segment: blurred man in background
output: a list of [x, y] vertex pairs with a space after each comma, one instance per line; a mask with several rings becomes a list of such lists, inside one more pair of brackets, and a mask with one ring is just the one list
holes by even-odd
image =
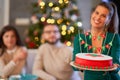
[[59, 29], [57, 25], [53, 25], [49, 24], [45, 26], [43, 30], [42, 38], [46, 41], [46, 43], [40, 46], [38, 50], [38, 54], [36, 56], [33, 67], [33, 74], [37, 75], [42, 80], [81, 80], [78, 73], [77, 72], [73, 72], [72, 67], [71, 68], [70, 63], [72, 59], [72, 48], [68, 47], [60, 42], [60, 34]]

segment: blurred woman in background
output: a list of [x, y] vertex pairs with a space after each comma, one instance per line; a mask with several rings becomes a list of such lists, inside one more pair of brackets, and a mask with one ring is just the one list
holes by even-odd
[[0, 33], [0, 77], [4, 77], [6, 78], [12, 75], [18, 75], [21, 73], [23, 66], [24, 68], [26, 58], [27, 56], [27, 52], [25, 48], [23, 47], [18, 33], [16, 29], [12, 26], [9, 25], [4, 27], [3, 28]]

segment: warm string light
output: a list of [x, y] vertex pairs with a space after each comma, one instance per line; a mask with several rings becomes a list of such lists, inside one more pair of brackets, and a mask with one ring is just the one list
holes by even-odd
[[37, 37], [33, 38], [36, 40], [34, 41], [39, 41], [39, 38]]
[[55, 20], [53, 19], [47, 19], [47, 23], [49, 23], [54, 24], [55, 22]]
[[74, 27], [72, 26], [71, 25], [70, 29], [73, 34], [74, 32]]
[[82, 22], [77, 22], [78, 27], [82, 27]]
[[64, 37], [66, 34], [67, 26], [66, 25], [62, 25], [62, 31], [61, 33]]
[[65, 25], [63, 25], [62, 28], [63, 31], [67, 30], [67, 26]]
[[40, 8], [43, 9], [44, 9], [45, 3], [46, 2], [40, 1], [39, 4]]
[[69, 2], [69, 0], [64, 0], [64, 1], [67, 5]]
[[43, 39], [40, 40], [41, 43], [45, 43], [45, 40]]
[[71, 30], [68, 30], [68, 34], [71, 34]]
[[53, 7], [52, 10], [54, 11], [58, 11], [56, 12], [60, 11], [60, 9], [57, 5], [57, 7]]
[[63, 0], [60, 0], [58, 1], [60, 5], [61, 4], [63, 3]]
[[74, 33], [75, 28], [73, 27], [75, 26], [70, 26], [68, 30], [67, 31], [67, 27], [68, 26], [64, 25], [62, 27], [62, 32], [61, 33], [63, 36], [66, 35], [66, 30], [68, 34]]
[[45, 17], [41, 17], [40, 21], [41, 19], [41, 22], [45, 22], [46, 18], [45, 20]]
[[67, 41], [66, 44], [67, 46], [71, 46], [73, 44], [69, 41]]
[[66, 31], [62, 31], [61, 33], [64, 37], [66, 35]]
[[48, 7], [52, 7], [53, 5], [53, 3], [51, 1], [48, 5], [50, 6]]
[[57, 24], [61, 24], [63, 21], [63, 19], [58, 19], [57, 22]]
[[70, 25], [70, 22], [67, 21], [66, 24], [69, 25]]
[[45, 1], [44, 3], [43, 1], [39, 3], [39, 6], [44, 7], [45, 5]]
[[69, 0], [59, 0], [59, 2], [58, 0], [59, 4], [64, 4], [62, 3], [68, 4], [69, 2]]

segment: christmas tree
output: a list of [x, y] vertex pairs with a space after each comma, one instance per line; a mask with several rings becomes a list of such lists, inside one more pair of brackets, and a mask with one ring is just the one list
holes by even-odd
[[28, 30], [27, 36], [25, 40], [26, 46], [29, 48], [38, 48], [40, 45], [41, 44], [45, 42], [41, 39], [42, 28], [43, 28], [45, 24], [54, 24], [58, 25], [60, 30], [61, 36], [61, 42], [65, 43], [67, 46], [71, 46], [73, 41], [74, 36], [77, 34], [78, 34], [78, 29], [82, 30], [82, 25], [80, 17], [79, 11], [76, 5], [76, 0], [38, 0], [38, 1], [33, 3], [32, 5], [33, 7], [33, 11], [31, 19], [31, 23], [32, 23]]

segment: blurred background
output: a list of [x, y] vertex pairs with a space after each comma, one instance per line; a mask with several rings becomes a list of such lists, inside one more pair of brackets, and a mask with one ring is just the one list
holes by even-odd
[[0, 28], [8, 24], [14, 25], [17, 29], [18, 30], [22, 40], [28, 48], [38, 48], [38, 46], [42, 43], [44, 43], [44, 41], [42, 41], [40, 36], [41, 34], [41, 30], [45, 23], [45, 22], [59, 25], [62, 37], [61, 41], [65, 43], [67, 46], [71, 46], [72, 44], [73, 38], [77, 32], [78, 27], [81, 31], [85, 31], [89, 30], [90, 26], [89, 22], [90, 18], [91, 11], [93, 7], [97, 4], [102, 1], [111, 1], [115, 3], [117, 5], [119, 17], [120, 17], [120, 5], [118, 0], [0, 0]]

